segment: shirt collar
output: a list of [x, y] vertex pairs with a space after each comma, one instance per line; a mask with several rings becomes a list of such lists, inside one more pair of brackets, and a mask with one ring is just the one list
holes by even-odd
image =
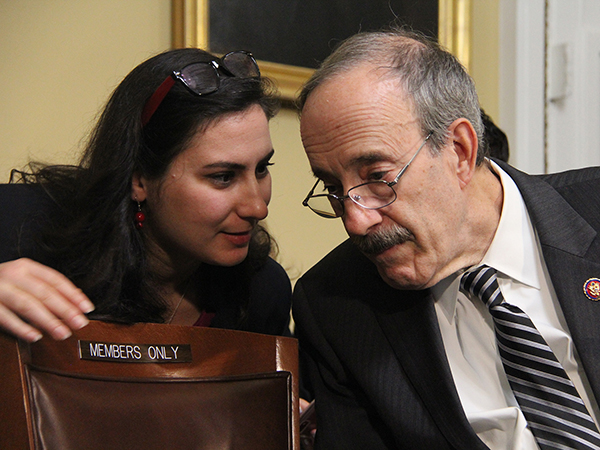
[[[503, 204], [499, 223], [492, 242], [481, 263], [495, 268], [498, 272], [519, 282], [537, 289], [541, 287], [540, 274], [537, 269], [539, 256], [536, 236], [523, 200], [518, 188], [510, 176], [495, 163], [490, 161], [493, 171], [499, 176], [503, 190]], [[438, 305], [447, 317], [449, 321], [453, 320], [459, 288], [460, 275], [455, 273], [431, 288], [431, 292]]]

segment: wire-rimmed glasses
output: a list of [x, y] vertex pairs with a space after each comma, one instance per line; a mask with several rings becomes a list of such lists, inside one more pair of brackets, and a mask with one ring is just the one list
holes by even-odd
[[[397, 198], [397, 194], [394, 187], [432, 135], [431, 131], [424, 140], [420, 147], [392, 181], [378, 180], [366, 182], [353, 187], [348, 190], [346, 195], [339, 196], [331, 193], [316, 193], [319, 183], [323, 184], [322, 180], [318, 180], [303, 201], [303, 205], [310, 208], [313, 212], [322, 217], [331, 219], [342, 217], [344, 213], [344, 200], [349, 199], [362, 208], [372, 210], [383, 208], [393, 203]], [[327, 190], [324, 184], [321, 192]]]
[[257, 62], [251, 53], [246, 51], [233, 51], [220, 58], [192, 63], [187, 65], [179, 71], [173, 71], [155, 91], [146, 104], [142, 113], [142, 125], [145, 126], [150, 120], [157, 109], [178, 79], [191, 92], [199, 96], [206, 95], [216, 92], [220, 85], [220, 70], [228, 76], [242, 78], [260, 78], [260, 71]]

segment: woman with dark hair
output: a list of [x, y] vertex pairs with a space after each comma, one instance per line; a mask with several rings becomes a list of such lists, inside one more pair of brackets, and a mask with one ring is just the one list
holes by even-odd
[[124, 322], [152, 322], [211, 326], [274, 334], [287, 334], [291, 291], [287, 274], [270, 256], [272, 240], [258, 222], [266, 217], [271, 193], [270, 162], [273, 152], [267, 123], [278, 107], [268, 80], [262, 78], [251, 53], [233, 52], [220, 58], [198, 49], [178, 49], [159, 54], [136, 67], [113, 92], [93, 132], [78, 166], [31, 166], [28, 172], [13, 172], [13, 176], [26, 184], [4, 186], [22, 191], [44, 208], [35, 208], [23, 223], [17, 223], [14, 244], [1, 258], [0, 271], [0, 328], [31, 342], [41, 338], [44, 332], [62, 340], [87, 323], [88, 318]]

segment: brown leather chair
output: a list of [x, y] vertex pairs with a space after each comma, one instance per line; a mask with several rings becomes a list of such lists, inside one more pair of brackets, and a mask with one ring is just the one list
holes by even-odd
[[216, 449], [299, 450], [298, 419], [298, 357], [296, 339], [227, 330], [151, 324], [119, 325], [94, 321], [62, 343], [47, 338], [30, 345], [0, 332], [0, 449], [92, 450], [97, 449]]

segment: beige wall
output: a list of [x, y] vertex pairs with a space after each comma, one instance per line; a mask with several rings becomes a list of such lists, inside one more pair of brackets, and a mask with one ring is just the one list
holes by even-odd
[[498, 66], [499, 58], [499, 0], [471, 0], [471, 29], [470, 74], [475, 79], [481, 105], [497, 124], [499, 119], [499, 70]]
[[164, 0], [0, 0], [0, 103], [0, 181], [7, 181], [10, 168], [23, 165], [31, 158], [54, 162], [73, 161], [80, 141], [93, 122], [96, 114], [110, 92], [129, 70], [150, 55], [168, 48], [170, 44], [170, 1]]
[[272, 137], [275, 150], [273, 173], [273, 195], [267, 222], [269, 229], [277, 240], [280, 250], [279, 260], [286, 269], [293, 281], [315, 263], [330, 250], [347, 237], [340, 220], [322, 219], [300, 204], [314, 183], [314, 179], [300, 141], [298, 120], [296, 112], [289, 110], [283, 110], [271, 122]]
[[[170, 0], [0, 0], [0, 112], [0, 182], [6, 182], [11, 168], [24, 166], [30, 158], [56, 163], [75, 162], [82, 141], [110, 92], [133, 67], [148, 57], [170, 47]], [[300, 142], [297, 117], [294, 111], [284, 110], [272, 121], [271, 128], [276, 153], [273, 170], [273, 198], [267, 225], [280, 246], [279, 260], [294, 280], [346, 237], [340, 222], [321, 219], [302, 207], [301, 202], [312, 183], [312, 177]], [[497, 0], [473, 1], [474, 24], [472, 38], [472, 72], [480, 89], [483, 106], [495, 118], [497, 109], [497, 77], [489, 75], [495, 68], [497, 41]], [[484, 5], [494, 6], [489, 11]]]

